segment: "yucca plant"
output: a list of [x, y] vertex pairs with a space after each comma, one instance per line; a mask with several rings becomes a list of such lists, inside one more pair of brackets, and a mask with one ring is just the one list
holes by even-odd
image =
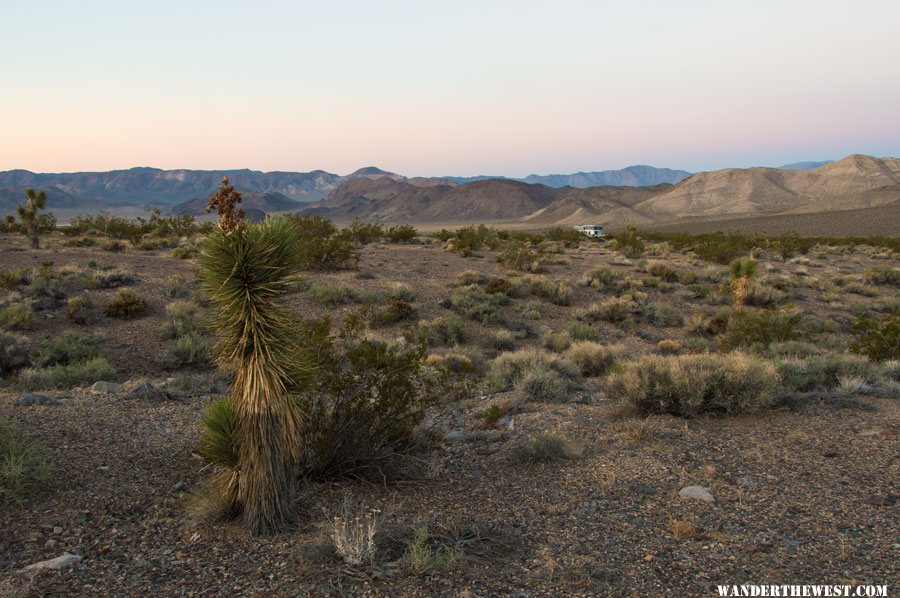
[[17, 206], [17, 213], [22, 224], [22, 229], [26, 236], [30, 239], [32, 248], [39, 249], [39, 240], [40, 220], [38, 212], [44, 208], [46, 203], [46, 195], [44, 191], [37, 192], [32, 188], [26, 189], [26, 206], [21, 205]]
[[234, 403], [237, 455], [236, 467], [221, 467], [217, 487], [233, 515], [241, 515], [246, 526], [256, 534], [282, 530], [290, 526], [300, 449], [302, 415], [293, 394], [306, 379], [311, 368], [298, 344], [295, 323], [279, 303], [296, 280], [295, 272], [298, 261], [298, 246], [294, 226], [289, 219], [270, 219], [258, 224], [248, 224], [235, 217], [234, 196], [224, 184], [221, 194], [234, 203], [218, 205], [220, 216], [219, 225], [204, 244], [200, 274], [202, 286], [214, 306], [214, 328], [220, 333], [215, 353], [221, 366], [236, 373], [232, 391]]
[[753, 280], [756, 276], [758, 271], [758, 262], [754, 259], [750, 257], [737, 258], [731, 262], [729, 268], [731, 280], [730, 287], [735, 310], [740, 310], [743, 306], [746, 299], [750, 292]]

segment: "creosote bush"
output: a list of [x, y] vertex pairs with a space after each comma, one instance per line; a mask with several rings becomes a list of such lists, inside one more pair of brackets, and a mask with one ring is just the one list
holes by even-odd
[[566, 440], [556, 435], [548, 433], [542, 433], [533, 437], [526, 442], [518, 445], [514, 448], [511, 455], [513, 460], [524, 464], [547, 463], [556, 463], [573, 457], [575, 453]]
[[106, 316], [123, 320], [139, 318], [146, 314], [147, 310], [147, 305], [145, 300], [141, 297], [139, 293], [131, 289], [125, 288], [120, 288], [116, 294], [104, 308], [104, 312]]
[[850, 348], [855, 352], [867, 356], [871, 359], [881, 361], [900, 360], [900, 309], [893, 312], [877, 318], [860, 317], [854, 325], [855, 339]]
[[28, 343], [28, 339], [24, 336], [2, 330], [0, 330], [0, 379], [4, 378], [27, 366], [30, 362], [27, 349]]
[[0, 328], [11, 330], [28, 330], [34, 328], [37, 323], [37, 319], [31, 307], [24, 303], [19, 302], [12, 303], [4, 307], [0, 308]]
[[827, 353], [820, 355], [814, 355], [803, 358], [789, 358], [781, 360], [776, 364], [783, 380], [783, 385], [788, 391], [803, 392], [808, 392], [816, 390], [829, 390], [838, 387], [844, 377], [857, 377], [866, 382], [871, 382], [877, 379], [879, 372], [878, 367], [863, 356], [850, 354]]
[[450, 302], [452, 309], [462, 316], [486, 324], [499, 322], [499, 310], [510, 301], [507, 295], [500, 293], [489, 293], [477, 286], [472, 285], [458, 288], [454, 290], [450, 297]]
[[91, 307], [91, 303], [87, 296], [80, 295], [69, 298], [67, 305], [67, 316], [69, 320], [78, 325], [85, 325], [88, 321], [88, 311]]
[[575, 381], [579, 375], [578, 368], [567, 359], [557, 354], [530, 349], [524, 349], [502, 354], [489, 363], [488, 381], [491, 388], [496, 391], [506, 390], [514, 386], [531, 398], [538, 400], [562, 400], [575, 386]]
[[620, 371], [611, 376], [608, 383], [611, 394], [646, 414], [669, 414], [687, 417], [694, 417], [705, 413], [725, 415], [734, 415], [757, 412], [772, 405], [779, 387], [780, 377], [774, 366], [766, 360], [738, 353], [724, 355], [645, 356], [637, 360], [623, 364]]
[[439, 316], [429, 321], [425, 320], [419, 321], [416, 330], [416, 335], [430, 346], [451, 346], [459, 344], [467, 339], [464, 322], [455, 315], [449, 315], [447, 316]]
[[589, 341], [581, 341], [573, 343], [565, 352], [564, 356], [578, 368], [582, 376], [589, 377], [602, 376], [609, 372], [612, 367], [625, 356], [626, 352], [622, 345], [606, 345]]

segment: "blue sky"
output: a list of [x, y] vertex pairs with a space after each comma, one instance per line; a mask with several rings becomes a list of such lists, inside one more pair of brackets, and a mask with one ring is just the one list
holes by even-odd
[[81, 2], [0, 0], [4, 34], [0, 39], [0, 169], [23, 168], [39, 171], [102, 170], [135, 166], [349, 171], [370, 164], [411, 175], [529, 174], [617, 168], [637, 163], [698, 170], [835, 158], [849, 154], [900, 155], [899, 1], [789, 2], [391, 2]]

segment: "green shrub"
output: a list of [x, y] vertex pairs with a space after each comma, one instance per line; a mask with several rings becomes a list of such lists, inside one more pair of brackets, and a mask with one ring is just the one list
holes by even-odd
[[500, 240], [498, 236], [497, 231], [482, 224], [464, 227], [459, 229], [453, 233], [442, 231], [436, 234], [436, 236], [447, 243], [445, 248], [449, 251], [455, 251], [464, 256], [468, 256], [484, 247], [495, 249], [500, 245]]
[[85, 336], [73, 331], [66, 331], [60, 336], [46, 341], [42, 343], [35, 360], [35, 365], [39, 367], [58, 365], [67, 365], [91, 359], [100, 355], [100, 350], [98, 340], [90, 336]]
[[810, 318], [805, 316], [800, 312], [782, 312], [759, 310], [741, 310], [734, 313], [728, 321], [724, 337], [721, 341], [722, 350], [731, 350], [739, 348], [744, 348], [756, 350], [763, 350], [773, 343], [807, 339], [817, 331], [817, 324]]
[[108, 380], [116, 376], [116, 370], [107, 359], [102, 356], [83, 361], [66, 365], [59, 364], [44, 368], [30, 368], [23, 370], [20, 376], [20, 380], [24, 387], [31, 389], [66, 388], [90, 384], [99, 380]]
[[704, 413], [731, 415], [756, 412], [772, 404], [778, 390], [779, 376], [774, 366], [765, 360], [738, 353], [722, 355], [646, 356], [638, 360], [624, 364], [619, 372], [612, 375], [609, 380], [610, 393], [646, 414], [670, 414], [692, 418]]
[[172, 252], [173, 257], [177, 259], [190, 259], [199, 257], [201, 250], [199, 245], [191, 243], [177, 247]]
[[516, 344], [516, 338], [514, 334], [507, 330], [500, 330], [491, 332], [489, 339], [490, 346], [499, 351], [510, 351], [514, 349]]
[[580, 283], [583, 286], [590, 286], [598, 289], [602, 289], [615, 286], [620, 281], [626, 277], [624, 271], [601, 266], [593, 269], [582, 276]]
[[0, 287], [10, 290], [13, 290], [19, 286], [25, 285], [29, 284], [29, 277], [27, 271], [21, 268], [13, 268], [7, 271], [0, 272]]
[[134, 290], [125, 288], [120, 288], [114, 297], [104, 308], [104, 312], [106, 316], [125, 320], [139, 318], [146, 314], [147, 310], [147, 305], [145, 300]]
[[0, 378], [4, 378], [22, 368], [28, 366], [30, 362], [27, 349], [28, 341], [26, 337], [2, 330], [0, 330]]
[[[105, 251], [114, 252], [118, 252], [125, 251], [126, 247], [124, 243], [120, 240], [107, 238], [108, 239], [103, 239], [100, 243], [100, 248]], [[178, 249], [175, 250], [177, 253]]]
[[211, 356], [211, 343], [198, 321], [198, 306], [194, 303], [187, 301], [175, 301], [166, 306], [167, 321], [163, 325], [160, 330], [162, 337], [170, 340], [167, 350], [168, 358], [177, 365], [200, 364], [206, 364]]
[[389, 304], [383, 307], [372, 310], [369, 315], [369, 322], [371, 326], [376, 327], [388, 326], [403, 321], [413, 319], [417, 313], [415, 307], [407, 301], [400, 299], [393, 299]]
[[430, 346], [450, 346], [458, 344], [462, 342], [466, 339], [465, 327], [463, 321], [453, 315], [437, 317], [430, 321], [423, 320], [418, 323], [417, 332], [418, 336]]
[[452, 309], [462, 316], [485, 324], [496, 323], [499, 319], [499, 312], [502, 306], [509, 303], [509, 299], [505, 294], [499, 293], [491, 294], [476, 286], [466, 286], [455, 289], [450, 297], [450, 304]]
[[0, 418], [0, 504], [6, 505], [23, 503], [27, 497], [35, 488], [49, 479], [51, 471], [46, 460], [43, 447], [29, 438], [22, 429], [13, 423]]
[[866, 271], [865, 276], [867, 281], [873, 284], [896, 287], [900, 287], [900, 268], [889, 266], [878, 266]]
[[361, 245], [369, 244], [383, 239], [385, 235], [383, 225], [376, 223], [366, 223], [358, 219], [354, 219], [344, 230], [346, 237]]
[[572, 344], [572, 337], [566, 332], [561, 332], [557, 333], [551, 333], [544, 336], [543, 339], [542, 346], [546, 349], [553, 352], [560, 353], [566, 350]]
[[[482, 284], [488, 281], [489, 277], [486, 273], [473, 270], [466, 270], [459, 274], [457, 278], [461, 285], [465, 285], [466, 286], [476, 284]], [[506, 282], [508, 286], [509, 284], [506, 280], [502, 282]], [[500, 281], [504, 279], [496, 279]]]
[[780, 361], [777, 366], [783, 380], [783, 385], [787, 390], [799, 392], [807, 392], [815, 390], [826, 390], [835, 388], [839, 385], [842, 378], [851, 376], [871, 380], [877, 377], [878, 371], [877, 367], [865, 357], [857, 355], [828, 353], [830, 354], [815, 355], [804, 358], [790, 358]]
[[179, 336], [173, 340], [168, 349], [168, 356], [179, 365], [206, 363], [210, 360], [211, 343], [208, 337], [197, 331], [192, 331]]
[[91, 307], [91, 303], [88, 297], [81, 295], [70, 297], [67, 304], [67, 316], [69, 320], [78, 325], [83, 325], [87, 323], [88, 319], [88, 311]]
[[645, 245], [643, 240], [638, 233], [637, 228], [633, 225], [628, 225], [624, 231], [612, 235], [614, 248], [628, 258], [633, 259], [639, 259], [643, 254]]
[[855, 340], [851, 345], [851, 349], [855, 352], [867, 356], [871, 359], [880, 361], [895, 360], [900, 360], [900, 311], [896, 311], [878, 318], [861, 317], [854, 325]]
[[301, 269], [314, 270], [337, 270], [355, 267], [359, 260], [359, 245], [347, 234], [338, 232], [336, 227], [330, 220], [317, 216], [307, 216], [292, 215], [287, 216], [295, 230], [300, 256], [298, 265]]
[[648, 264], [647, 271], [653, 276], [663, 281], [672, 283], [679, 281], [679, 276], [675, 268], [664, 262], [654, 261]]
[[[209, 403], [200, 423], [200, 436], [198, 446], [198, 453], [202, 459], [226, 473], [237, 473], [239, 469], [239, 452], [238, 417], [235, 403], [233, 397], [226, 397]], [[223, 480], [228, 477], [223, 475]]]
[[589, 324], [576, 321], [574, 321], [567, 324], [566, 331], [570, 338], [575, 341], [595, 341], [601, 339], [601, 332]]
[[491, 277], [485, 282], [485, 292], [492, 294], [508, 294], [513, 289], [513, 285], [507, 280], [503, 278]]
[[394, 282], [389, 285], [388, 296], [391, 300], [396, 300], [400, 301], [411, 302], [416, 299], [416, 293], [407, 283]]
[[534, 272], [538, 272], [542, 271], [544, 264], [543, 256], [526, 245], [518, 243], [507, 246], [497, 257], [498, 262], [520, 271]]
[[538, 276], [526, 275], [516, 280], [510, 291], [513, 295], [521, 297], [533, 296], [545, 299], [557, 305], [568, 305], [571, 299], [572, 287], [567, 281], [561, 281], [555, 284], [542, 276]]
[[87, 236], [80, 236], [72, 238], [65, 241], [63, 244], [68, 247], [89, 247], [93, 246], [97, 243], [94, 238]]
[[119, 271], [111, 271], [109, 272], [99, 273], [92, 275], [96, 285], [90, 288], [111, 289], [134, 284], [136, 280], [134, 276], [128, 273]]
[[4, 307], [0, 308], [0, 328], [11, 330], [28, 330], [34, 328], [37, 323], [37, 319], [31, 307], [24, 303], [13, 303]]
[[515, 385], [516, 392], [532, 401], [541, 402], [565, 402], [569, 397], [572, 386], [571, 381], [562, 376], [559, 372], [551, 369], [541, 369], [527, 372]]
[[656, 303], [645, 304], [641, 309], [641, 314], [645, 322], [657, 327], [681, 327], [684, 323], [684, 319], [680, 310], [668, 304]]
[[515, 461], [527, 464], [542, 463], [555, 463], [572, 457], [574, 452], [563, 438], [549, 433], [542, 433], [533, 437], [525, 443], [516, 446], [513, 450], [512, 457]]
[[578, 368], [582, 376], [589, 377], [604, 376], [625, 354], [625, 348], [620, 345], [605, 345], [589, 341], [574, 342], [569, 349], [565, 351], [564, 356]]
[[418, 235], [417, 229], [411, 225], [405, 224], [389, 227], [385, 232], [385, 237], [388, 242], [397, 244], [404, 243], [408, 243], [415, 239]]

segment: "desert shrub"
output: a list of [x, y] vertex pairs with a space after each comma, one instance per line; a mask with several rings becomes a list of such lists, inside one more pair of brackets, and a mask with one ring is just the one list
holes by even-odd
[[[126, 248], [125, 243], [121, 241], [116, 239], [107, 238], [101, 240], [99, 245], [102, 250], [110, 252], [117, 252], [124, 251]], [[175, 252], [179, 251], [176, 248]]]
[[496, 277], [491, 277], [486, 280], [484, 285], [485, 291], [490, 294], [508, 294], [513, 289], [513, 285], [507, 279]]
[[669, 355], [678, 354], [682, 349], [682, 343], [676, 340], [670, 339], [665, 339], [659, 341], [656, 345], [657, 352], [664, 355]]
[[881, 361], [900, 360], [900, 311], [896, 311], [878, 318], [860, 317], [854, 325], [855, 340], [851, 345], [851, 349], [855, 352], [867, 356], [871, 359]]
[[583, 241], [590, 241], [596, 238], [589, 237], [578, 231], [572, 228], [562, 227], [554, 227], [545, 231], [544, 236], [549, 240], [563, 243], [567, 247], [577, 247]]
[[524, 243], [514, 243], [506, 247], [497, 257], [497, 261], [519, 271], [535, 272], [539, 272], [543, 270], [544, 262], [543, 256]]
[[633, 259], [638, 259], [643, 255], [645, 243], [638, 233], [637, 229], [634, 225], [630, 225], [620, 232], [612, 235], [614, 248], [628, 258]]
[[35, 488], [49, 479], [50, 469], [46, 460], [43, 447], [28, 437], [23, 430], [11, 422], [0, 418], [0, 505], [21, 504]]
[[657, 261], [653, 261], [648, 264], [647, 271], [653, 276], [663, 281], [672, 283], [673, 282], [679, 282], [679, 275], [675, 268], [664, 262]]
[[557, 305], [568, 305], [571, 299], [572, 287], [567, 281], [561, 281], [555, 284], [542, 276], [538, 276], [526, 275], [516, 280], [509, 292], [512, 294], [519, 297], [529, 296], [533, 296], [545, 299]]
[[308, 296], [312, 299], [325, 305], [334, 306], [351, 303], [367, 305], [379, 303], [383, 300], [379, 295], [367, 290], [354, 287], [344, 286], [312, 286], [307, 291]]
[[516, 392], [532, 401], [543, 402], [563, 402], [567, 400], [573, 387], [571, 381], [562, 376], [558, 371], [549, 370], [538, 370], [527, 372], [515, 385]]
[[63, 244], [68, 247], [89, 247], [93, 246], [97, 243], [94, 238], [87, 236], [80, 236], [72, 238], [65, 241]]
[[527, 464], [542, 463], [555, 463], [572, 457], [574, 452], [563, 438], [549, 433], [542, 433], [533, 437], [526, 442], [518, 445], [514, 448], [511, 455], [512, 459], [518, 462]]
[[0, 287], [10, 290], [13, 290], [19, 286], [25, 285], [29, 284], [29, 277], [27, 271], [21, 268], [13, 268], [6, 271], [0, 272]]
[[389, 227], [385, 232], [385, 237], [388, 242], [393, 243], [408, 243], [414, 240], [418, 235], [417, 229], [411, 225], [406, 224]]
[[407, 283], [395, 282], [389, 285], [388, 293], [388, 297], [393, 300], [411, 302], [416, 299], [416, 293]]
[[783, 312], [760, 310], [741, 310], [732, 314], [721, 342], [724, 351], [740, 348], [759, 350], [764, 349], [772, 343], [807, 339], [819, 328], [814, 320], [797, 311]]
[[201, 250], [200, 246], [193, 243], [179, 246], [174, 249], [172, 253], [173, 257], [177, 259], [190, 259], [199, 257]]
[[488, 381], [492, 390], [499, 391], [507, 390], [523, 381], [530, 374], [541, 374], [549, 372], [556, 373], [557, 377], [551, 375], [540, 377], [532, 381], [532, 385], [537, 387], [544, 383], [560, 386], [565, 391], [569, 390], [571, 383], [579, 374], [576, 367], [568, 360], [562, 356], [544, 351], [529, 349], [522, 349], [514, 352], [503, 353], [490, 362], [488, 374]]
[[609, 372], [616, 362], [622, 359], [625, 354], [625, 348], [620, 345], [605, 345], [589, 341], [580, 341], [572, 344], [570, 348], [564, 352], [565, 357], [578, 368], [582, 376], [589, 377], [602, 376]]
[[206, 234], [212, 227], [211, 223], [196, 224], [193, 216], [185, 215], [170, 217], [162, 217], [160, 209], [152, 209], [147, 217], [139, 217], [133, 220], [106, 214], [100, 214], [84, 216], [77, 216], [71, 219], [69, 225], [62, 229], [65, 235], [74, 236], [86, 234], [99, 234], [114, 239], [130, 240], [133, 245], [139, 245], [143, 236], [156, 237], [184, 237], [199, 234]]
[[376, 552], [375, 538], [380, 524], [380, 511], [376, 509], [367, 509], [363, 510], [353, 506], [347, 501], [339, 514], [332, 519], [331, 534], [334, 550], [347, 566], [356, 568], [373, 562]]
[[774, 366], [768, 361], [738, 353], [725, 355], [646, 356], [638, 360], [624, 364], [619, 372], [609, 378], [610, 393], [644, 413], [668, 414], [691, 417], [706, 413], [732, 415], [755, 412], [771, 405], [775, 398], [779, 383], [779, 376]]
[[179, 242], [177, 237], [161, 237], [146, 235], [134, 246], [138, 249], [144, 251], [149, 251], [173, 248], [177, 247]]
[[434, 354], [429, 354], [426, 360], [426, 365], [435, 367], [441, 370], [463, 375], [474, 374], [478, 372], [479, 368], [473, 360], [468, 356], [461, 353], [451, 352], [446, 353]]
[[299, 268], [310, 270], [337, 270], [355, 267], [359, 260], [359, 253], [358, 244], [346, 234], [340, 233], [331, 221], [320, 216], [296, 215], [286, 216], [294, 228], [299, 251]]
[[179, 365], [195, 364], [208, 362], [210, 357], [211, 343], [208, 337], [197, 331], [193, 331], [182, 335], [173, 340], [168, 348], [168, 355]]
[[772, 307], [784, 303], [790, 298], [789, 294], [785, 292], [767, 284], [759, 284], [757, 283], [750, 286], [744, 300], [745, 305], [757, 307]]
[[96, 288], [107, 289], [133, 285], [136, 281], [135, 277], [129, 273], [118, 271], [111, 271], [109, 272], [97, 273], [92, 276], [96, 283]]
[[581, 286], [590, 286], [599, 289], [603, 289], [615, 285], [625, 277], [624, 271], [600, 266], [584, 274], [580, 280]]
[[[459, 274], [457, 278], [461, 285], [465, 285], [482, 284], [488, 281], [489, 277], [486, 273], [473, 270], [466, 270]], [[496, 280], [502, 280], [501, 278]]]
[[167, 350], [167, 354], [171, 360], [178, 365], [201, 363], [206, 363], [210, 357], [211, 343], [198, 319], [197, 313], [198, 305], [188, 301], [175, 301], [166, 306], [167, 321], [160, 328], [161, 337], [170, 340]]
[[576, 318], [590, 322], [602, 321], [613, 322], [621, 322], [627, 319], [632, 313], [635, 307], [634, 302], [621, 298], [609, 298], [598, 303], [592, 303], [585, 308], [576, 312]]
[[37, 310], [54, 308], [66, 297], [57, 273], [53, 272], [43, 272], [35, 276], [28, 290], [28, 296], [36, 301], [33, 306]]
[[820, 355], [814, 355], [803, 358], [790, 358], [779, 361], [777, 366], [783, 380], [783, 385], [788, 391], [805, 392], [816, 390], [824, 390], [836, 388], [844, 377], [859, 377], [865, 380], [871, 380], [877, 377], [878, 371], [877, 366], [863, 356], [848, 354], [827, 353]]
[[430, 346], [450, 346], [458, 344], [462, 342], [466, 339], [465, 327], [463, 321], [453, 315], [437, 317], [429, 321], [424, 320], [419, 322], [417, 328], [417, 335]]
[[82, 385], [90, 384], [99, 380], [108, 380], [116, 376], [116, 370], [105, 357], [99, 356], [87, 360], [65, 365], [60, 364], [43, 368], [30, 368], [23, 370], [20, 376], [20, 381], [24, 387], [31, 389], [62, 388], [69, 388]]
[[190, 290], [188, 282], [185, 276], [181, 274], [174, 274], [169, 277], [164, 288], [164, 296], [171, 298], [182, 298], [186, 297], [190, 294]]
[[99, 341], [94, 337], [83, 335], [73, 331], [66, 331], [60, 336], [46, 341], [42, 343], [35, 359], [35, 365], [39, 367], [58, 365], [67, 365], [91, 359], [100, 355]]
[[415, 307], [407, 301], [402, 299], [392, 299], [386, 306], [374, 309], [369, 313], [369, 322], [371, 326], [376, 327], [388, 326], [403, 321], [413, 319], [417, 313]]
[[865, 276], [866, 280], [872, 284], [896, 287], [900, 287], [900, 268], [889, 266], [877, 266], [866, 271]]
[[69, 320], [78, 325], [83, 325], [87, 323], [88, 319], [88, 311], [91, 307], [91, 303], [87, 296], [80, 295], [69, 298], [67, 305], [67, 316]]
[[641, 311], [642, 318], [648, 323], [657, 327], [681, 327], [684, 323], [684, 319], [681, 311], [671, 305], [659, 303], [651, 303], [642, 306]]
[[136, 291], [126, 288], [120, 288], [116, 294], [104, 308], [104, 312], [106, 316], [125, 320], [138, 318], [146, 314], [147, 310], [147, 305], [145, 300]]
[[879, 289], [873, 286], [867, 285], [860, 282], [852, 281], [854, 282], [849, 282], [844, 286], [844, 290], [849, 293], [869, 297], [877, 297], [880, 293]]
[[415, 528], [401, 561], [404, 568], [414, 575], [421, 575], [427, 572], [439, 572], [448, 570], [456, 564], [461, 555], [460, 549], [455, 546], [446, 544], [439, 538], [434, 538], [427, 525], [423, 525]]
[[[500, 240], [498, 236], [497, 231], [482, 224], [463, 227], [452, 233], [450, 237], [443, 239], [447, 243], [445, 248], [450, 251], [455, 251], [464, 256], [468, 256], [484, 247], [491, 249], [496, 249], [500, 244]], [[435, 235], [439, 238], [446, 236], [446, 231], [442, 231]]]
[[561, 332], [557, 333], [552, 333], [548, 334], [543, 337], [542, 346], [546, 349], [553, 352], [560, 353], [566, 350], [572, 344], [572, 338], [567, 332]]
[[24, 303], [18, 302], [12, 303], [4, 307], [0, 308], [0, 328], [11, 330], [28, 330], [34, 328], [38, 322], [34, 312], [30, 306]]
[[385, 234], [383, 226], [379, 223], [366, 223], [358, 219], [354, 219], [343, 231], [348, 238], [361, 245], [369, 244], [384, 238]]
[[30, 364], [27, 348], [28, 340], [26, 337], [13, 333], [2, 330], [0, 330], [0, 378], [3, 378]]
[[567, 324], [566, 331], [570, 338], [575, 341], [595, 341], [600, 339], [601, 337], [600, 331], [589, 324], [576, 321], [574, 321]]
[[819, 354], [823, 351], [820, 347], [812, 343], [803, 341], [785, 341], [772, 343], [768, 348], [767, 355], [774, 358], [785, 357], [806, 357]]
[[507, 330], [492, 331], [489, 337], [489, 343], [491, 347], [499, 351], [510, 351], [514, 349], [516, 344], [516, 338], [514, 334]]
[[530, 301], [518, 306], [516, 311], [525, 319], [534, 320], [540, 320], [542, 317], [542, 305], [539, 303], [534, 301]]
[[461, 316], [478, 321], [484, 324], [494, 323], [499, 320], [499, 312], [502, 306], [509, 303], [509, 299], [505, 294], [499, 293], [491, 294], [476, 286], [466, 286], [455, 289], [450, 297], [451, 308]]

